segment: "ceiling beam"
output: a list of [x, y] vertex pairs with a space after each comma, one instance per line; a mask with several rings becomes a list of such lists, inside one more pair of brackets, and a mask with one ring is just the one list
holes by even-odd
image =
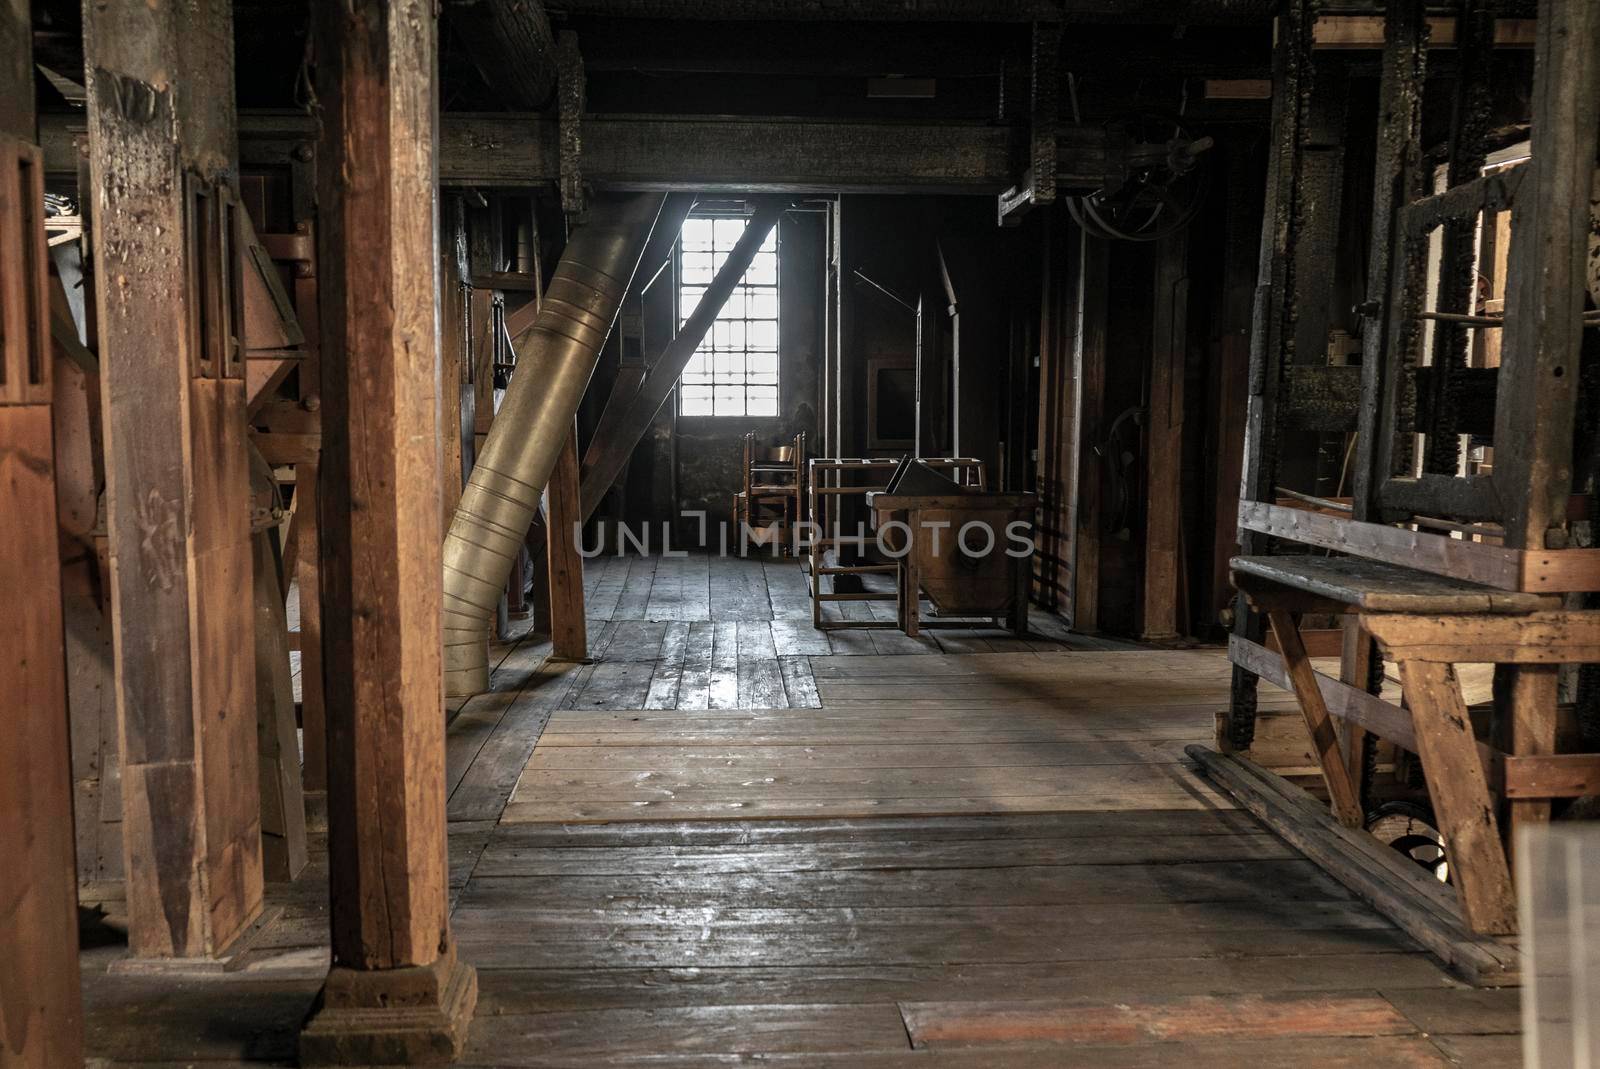
[[[741, 193], [922, 192], [994, 194], [1012, 184], [1010, 130], [989, 124], [857, 122], [735, 117], [667, 118], [650, 116], [589, 115], [584, 118], [583, 179], [602, 189]], [[516, 186], [557, 181], [560, 171], [557, 124], [531, 116], [445, 115], [441, 127], [440, 181], [449, 185]], [[1106, 174], [1108, 137], [1100, 127], [1063, 125], [1057, 132], [1060, 160], [1058, 183], [1067, 190], [1099, 188]]]
[[[942, 122], [835, 121], [764, 117], [673, 117], [604, 114], [584, 116], [582, 151], [583, 180], [598, 190], [747, 194], [762, 192], [820, 194], [843, 192], [997, 194], [1013, 183], [1010, 129], [995, 124]], [[558, 123], [529, 113], [444, 113], [440, 120], [439, 178], [442, 185], [516, 188], [558, 182], [561, 173]], [[1087, 192], [1102, 185], [1116, 151], [1113, 135], [1097, 124], [1059, 124], [1057, 186], [1064, 192]], [[316, 132], [304, 114], [244, 111], [239, 116], [240, 156], [257, 164], [292, 153]], [[72, 137], [83, 130], [81, 115], [44, 115], [39, 118], [47, 172], [75, 173], [77, 156]]]
[[541, 0], [447, 0], [444, 9], [445, 23], [492, 93], [498, 94], [508, 108], [530, 110], [542, 107], [550, 98], [556, 81], [555, 40]]
[[552, 16], [612, 16], [645, 19], [664, 18], [739, 21], [838, 21], [1032, 23], [1064, 20], [1145, 23], [1160, 25], [1266, 23], [1277, 9], [1276, 0], [546, 0]]
[[[1062, 6], [1058, 0], [547, 0], [551, 14], [559, 15], [728, 20], [933, 21], [1033, 22], [1060, 19]], [[1115, 0], [1088, 0], [1093, 7], [1116, 7]]]

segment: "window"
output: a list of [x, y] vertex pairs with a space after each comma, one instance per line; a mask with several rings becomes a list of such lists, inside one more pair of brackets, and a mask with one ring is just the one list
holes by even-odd
[[[768, 417], [778, 416], [778, 317], [776, 227], [770, 232], [682, 374], [679, 390], [680, 413], [685, 416]], [[687, 319], [746, 227], [744, 218], [690, 217], [685, 221], [680, 238], [680, 324]]]

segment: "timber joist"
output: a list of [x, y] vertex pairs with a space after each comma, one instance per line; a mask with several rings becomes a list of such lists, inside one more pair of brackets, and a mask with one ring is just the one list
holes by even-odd
[[[597, 189], [723, 193], [780, 192], [896, 192], [997, 193], [1013, 183], [1011, 132], [1003, 126], [983, 124], [872, 122], [763, 117], [695, 117], [583, 115], [579, 156], [564, 163], [561, 124], [535, 115], [447, 114], [441, 118], [440, 181], [446, 185], [513, 187], [555, 182], [581, 168], [582, 182]], [[1057, 124], [1057, 190], [1087, 192], [1102, 186], [1112, 161], [1108, 133], [1097, 125]]]
[[[445, 113], [440, 117], [438, 162], [440, 185], [509, 188], [559, 184], [564, 175], [596, 190], [728, 193], [944, 193], [996, 195], [1016, 182], [1011, 129], [984, 123], [859, 121], [781, 117], [739, 117], [582, 114], [581, 129], [570, 115], [565, 130], [575, 145], [563, 170], [563, 126], [557, 119], [534, 113]], [[1116, 136], [1098, 124], [1058, 123], [1053, 130], [1057, 152], [1056, 189], [1062, 193], [1086, 193], [1100, 188], [1121, 164]], [[307, 117], [279, 112], [245, 112], [240, 119], [240, 152], [254, 160], [297, 158], [316, 131]], [[78, 159], [72, 136], [82, 132], [82, 122], [70, 116], [45, 116], [40, 128], [48, 173], [74, 174]]]

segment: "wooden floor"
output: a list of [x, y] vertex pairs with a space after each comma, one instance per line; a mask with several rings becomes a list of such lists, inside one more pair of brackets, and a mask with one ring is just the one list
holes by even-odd
[[809, 662], [820, 709], [562, 709], [553, 711], [502, 818], [506, 822], [762, 817], [844, 817], [1098, 810], [1231, 809], [1233, 802], [1190, 771], [1182, 758], [1185, 744], [1211, 741], [1214, 713], [1226, 699], [1230, 665], [1218, 650], [818, 657]]
[[[982, 652], [860, 650], [780, 652], [788, 562], [740, 571], [739, 598], [700, 598], [700, 576], [723, 564], [683, 559], [590, 567], [602, 665], [649, 665], [643, 700], [626, 709], [599, 704], [595, 670], [544, 663], [545, 647], [528, 638], [496, 650], [495, 691], [470, 701], [447, 733], [453, 917], [462, 957], [479, 968], [481, 997], [464, 1066], [524, 1066], [1123, 1067], [1490, 1067], [1519, 1065], [1518, 993], [1467, 989], [1385, 921], [1198, 779], [1180, 758], [1183, 741], [1206, 738], [1226, 688], [1226, 664], [1216, 651], [1109, 651], [1069, 637], [1032, 636], [1020, 650], [997, 632], [967, 635]], [[130, 970], [115, 938], [83, 953], [93, 1066], [292, 1064], [294, 1035], [327, 964], [325, 870], [320, 864], [293, 886], [271, 888], [274, 919], [224, 971], [204, 976]], [[667, 635], [709, 628], [712, 659], [704, 706], [682, 708], [664, 692]], [[803, 662], [807, 701], [739, 706], [747, 661], [776, 661], [786, 700]], [[732, 625], [732, 654], [717, 662], [717, 635]], [[652, 611], [701, 612], [708, 617], [650, 619]]]

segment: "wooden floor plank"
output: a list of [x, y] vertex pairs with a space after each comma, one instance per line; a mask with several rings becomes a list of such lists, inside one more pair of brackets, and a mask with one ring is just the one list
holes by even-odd
[[805, 656], [779, 656], [779, 660], [787, 701], [790, 707], [808, 709], [820, 709], [821, 703], [815, 684], [810, 665], [810, 659]]
[[1402, 1035], [1415, 1030], [1384, 998], [1374, 994], [1297, 994], [1195, 995], [1109, 1004], [1097, 999], [909, 1003], [901, 1004], [907, 1031], [916, 1049], [1037, 1044], [1136, 1044], [1181, 1038], [1187, 1041], [1224, 1038], [1251, 1039], [1286, 1037]]

